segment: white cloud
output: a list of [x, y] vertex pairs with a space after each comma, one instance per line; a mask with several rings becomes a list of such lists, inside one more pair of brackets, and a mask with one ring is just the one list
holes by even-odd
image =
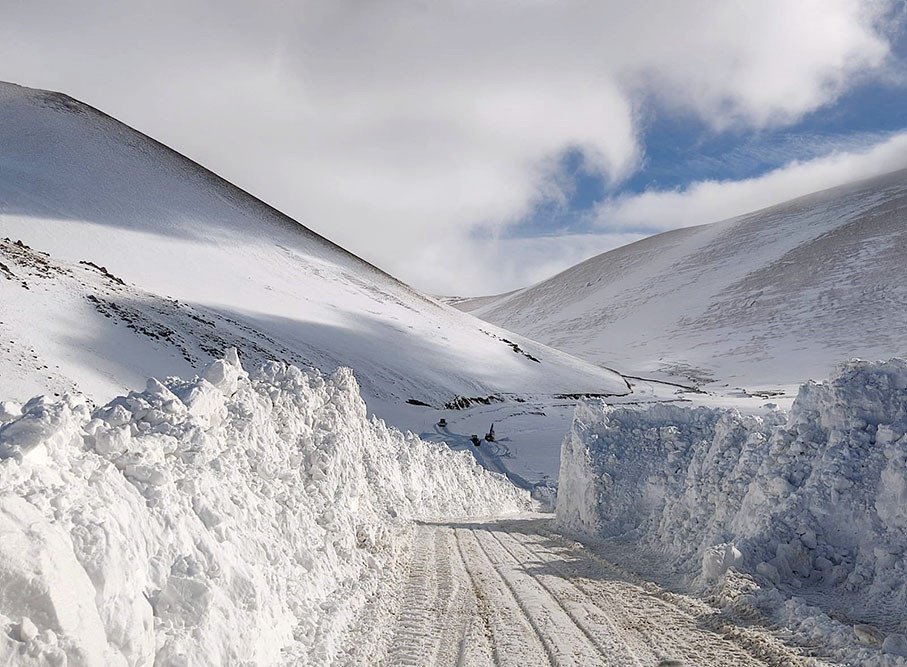
[[[539, 282], [588, 258], [617, 247], [639, 240], [645, 235], [633, 232], [595, 233], [513, 238], [452, 239], [447, 245], [425, 246], [413, 259], [419, 273], [416, 277], [420, 282], [442, 284], [449, 280], [449, 267], [454, 266], [457, 272], [456, 283], [461, 287], [451, 295], [475, 296], [493, 294], [508, 290], [526, 286]], [[494, 274], [497, 282], [490, 284], [487, 279], [488, 274]]]
[[[77, 3], [0, 0], [0, 78], [28, 85], [63, 90], [101, 108], [186, 153], [358, 254], [426, 290], [456, 292], [503, 290], [535, 278], [547, 255], [524, 250], [542, 243], [478, 242], [475, 229], [501, 234], [544, 197], [558, 197], [557, 159], [568, 148], [582, 149], [589, 168], [617, 183], [641, 163], [639, 106], [654, 95], [664, 105], [693, 112], [715, 127], [783, 125], [829, 102], [860, 77], [883, 75], [890, 55], [884, 24], [894, 0], [769, 0], [754, 3], [562, 0], [557, 2], [380, 2], [309, 1], [288, 3], [190, 0], [147, 3], [90, 1]], [[490, 257], [488, 248], [517, 249], [527, 253], [521, 261]], [[553, 258], [573, 255], [551, 249]], [[478, 259], [467, 273], [462, 264]]]
[[804, 162], [795, 161], [756, 178], [737, 181], [701, 181], [679, 190], [655, 191], [608, 200], [599, 207], [596, 213], [597, 222], [603, 229], [633, 231], [646, 230], [653, 232], [718, 221], [763, 208], [803, 195], [907, 167], [907, 132], [892, 135], [884, 140], [858, 150], [836, 152]]

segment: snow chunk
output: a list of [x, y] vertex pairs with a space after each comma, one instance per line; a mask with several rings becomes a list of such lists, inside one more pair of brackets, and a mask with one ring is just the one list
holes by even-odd
[[31, 400], [23, 407], [21, 416], [0, 427], [0, 460], [10, 458], [39, 464], [48, 462], [49, 451], [67, 447], [74, 438], [78, 438], [79, 428], [88, 415], [87, 403], [83, 398], [67, 394], [60, 402], [54, 402], [43, 396]]
[[240, 381], [247, 376], [240, 363], [238, 353], [235, 348], [231, 348], [227, 351], [224, 359], [213, 361], [203, 372], [201, 377], [219, 389], [225, 394], [230, 395], [236, 392]]
[[[0, 599], [0, 617], [19, 619], [17, 634], [19, 641], [27, 643], [37, 639], [40, 627], [50, 629], [60, 638], [62, 651], [72, 664], [104, 664], [107, 650], [104, 628], [96, 608], [92, 583], [74, 556], [70, 538], [59, 526], [55, 526], [32, 505], [23, 499], [4, 495], [0, 501], [0, 579], [3, 583]], [[17, 664], [15, 659], [4, 664]]]
[[21, 405], [13, 401], [0, 401], [0, 422], [4, 422], [11, 421], [21, 416], [22, 412], [22, 408]]
[[739, 569], [744, 561], [742, 552], [732, 544], [721, 544], [708, 548], [703, 555], [702, 564], [702, 576], [705, 581], [716, 581], [732, 567]]

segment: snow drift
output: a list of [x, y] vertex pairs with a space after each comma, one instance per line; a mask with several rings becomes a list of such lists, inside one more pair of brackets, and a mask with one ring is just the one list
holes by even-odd
[[[899, 630], [907, 615], [907, 361], [894, 359], [887, 362], [850, 361], [839, 367], [829, 382], [803, 384], [788, 416], [776, 410], [762, 417], [743, 416], [735, 411], [662, 404], [643, 409], [585, 404], [577, 408], [573, 426], [563, 444], [557, 519], [563, 529], [604, 538], [633, 538], [697, 587], [716, 582], [730, 567], [748, 574], [756, 581], [826, 602], [851, 618], [867, 620], [890, 631]], [[894, 634], [889, 642], [907, 646]]]
[[249, 375], [233, 350], [192, 382], [149, 380], [145, 391], [120, 397], [93, 412], [79, 395], [0, 404], [0, 660], [4, 664], [271, 664], [280, 662], [319, 664], [356, 659], [351, 647], [364, 610], [373, 608], [406, 559], [409, 519], [503, 513], [527, 508], [529, 498], [503, 478], [479, 467], [467, 453], [455, 453], [369, 419], [352, 373], [344, 368], [327, 377], [280, 363], [268, 363]]

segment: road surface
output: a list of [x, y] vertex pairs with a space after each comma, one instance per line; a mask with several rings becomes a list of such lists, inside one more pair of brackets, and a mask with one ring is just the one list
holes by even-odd
[[818, 664], [802, 657], [764, 629], [736, 622], [700, 600], [667, 592], [652, 584], [636, 581], [624, 571], [550, 531], [550, 518], [530, 518], [455, 524], [420, 524], [416, 529], [413, 560], [385, 665], [492, 665], [526, 667], [541, 665], [689, 666], [710, 665], [794, 665]]

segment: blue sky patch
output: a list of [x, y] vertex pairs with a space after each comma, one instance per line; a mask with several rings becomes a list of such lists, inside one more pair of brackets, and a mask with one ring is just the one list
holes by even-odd
[[[795, 161], [806, 161], [841, 151], [857, 151], [882, 141], [892, 134], [907, 130], [907, 80], [886, 82], [869, 81], [856, 85], [834, 102], [807, 115], [796, 123], [782, 127], [757, 130], [736, 127], [718, 133], [691, 114], [674, 113], [652, 106], [642, 132], [644, 159], [640, 169], [629, 178], [610, 188], [602, 178], [583, 169], [582, 155], [574, 149], [561, 157], [561, 175], [568, 184], [567, 202], [546, 201], [539, 204], [530, 216], [508, 230], [509, 237], [528, 237], [593, 232], [590, 216], [596, 205], [607, 197], [638, 194], [648, 190], [666, 190], [681, 189], [702, 180], [733, 181], [757, 177]], [[896, 56], [901, 63], [907, 51], [907, 39], [902, 35], [896, 44]]]

